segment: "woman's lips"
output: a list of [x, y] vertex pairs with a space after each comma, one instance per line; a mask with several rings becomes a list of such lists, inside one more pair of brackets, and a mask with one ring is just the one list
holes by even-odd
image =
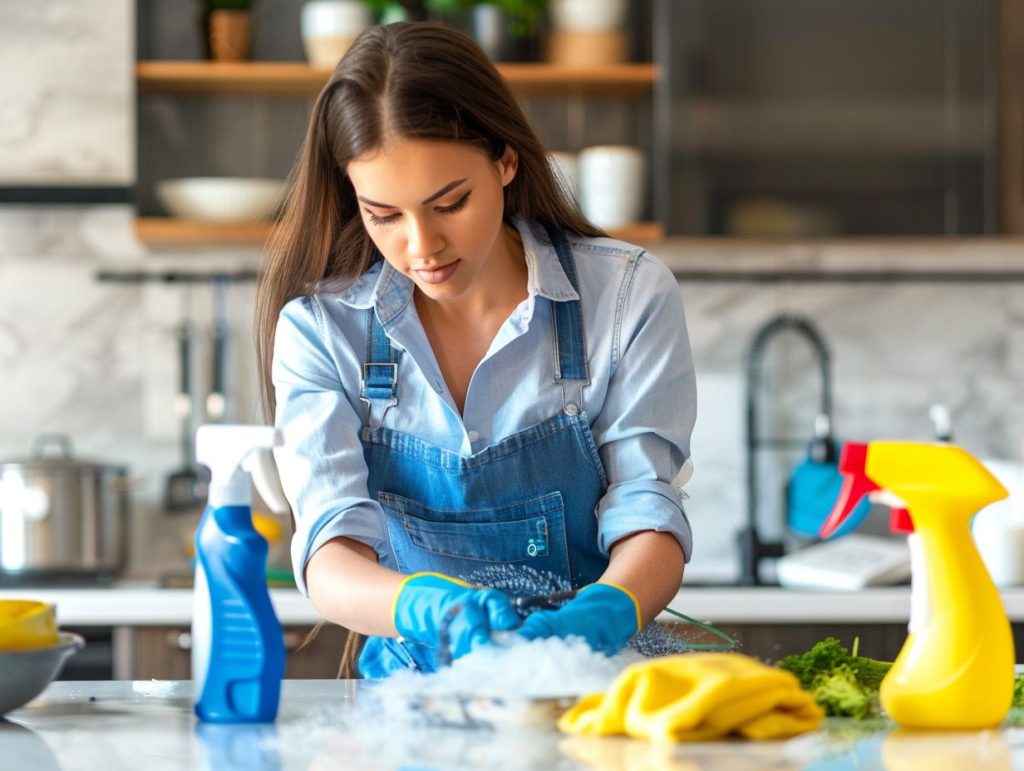
[[440, 267], [428, 269], [416, 269], [415, 272], [423, 281], [429, 284], [438, 284], [447, 281], [454, 273], [460, 261], [459, 259]]

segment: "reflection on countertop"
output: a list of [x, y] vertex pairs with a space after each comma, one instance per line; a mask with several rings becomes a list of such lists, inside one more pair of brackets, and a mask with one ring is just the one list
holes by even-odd
[[1024, 729], [1016, 728], [960, 733], [904, 731], [884, 722], [829, 719], [822, 730], [787, 741], [763, 742], [736, 741], [663, 745], [625, 739], [566, 737], [548, 728], [465, 729], [395, 725], [384, 717], [359, 711], [361, 683], [341, 680], [287, 680], [283, 683], [281, 709], [276, 723], [259, 725], [215, 725], [198, 723], [192, 715], [190, 681], [55, 682], [38, 699], [9, 715], [10, 723], [0, 722], [0, 737], [7, 756], [32, 761], [26, 767], [46, 769], [139, 767], [241, 769], [390, 769], [408, 767], [427, 769], [593, 769], [597, 771], [676, 771], [758, 769], [814, 769], [818, 771], [853, 768], [938, 771], [982, 768], [1009, 769], [1024, 765]]

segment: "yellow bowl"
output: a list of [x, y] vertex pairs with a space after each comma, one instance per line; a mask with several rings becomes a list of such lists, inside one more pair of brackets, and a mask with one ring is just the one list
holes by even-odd
[[57, 626], [54, 606], [43, 602], [27, 600], [0, 600], [0, 651], [24, 650], [54, 645], [58, 642]]

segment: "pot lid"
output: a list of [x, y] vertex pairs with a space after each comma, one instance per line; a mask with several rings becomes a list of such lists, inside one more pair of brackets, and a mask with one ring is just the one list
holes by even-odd
[[74, 457], [70, 438], [63, 434], [44, 434], [36, 437], [32, 444], [32, 456], [28, 458], [0, 461], [0, 470], [15, 468], [23, 470], [34, 470], [52, 472], [79, 473], [104, 471], [118, 473], [126, 473], [126, 467], [118, 465]]

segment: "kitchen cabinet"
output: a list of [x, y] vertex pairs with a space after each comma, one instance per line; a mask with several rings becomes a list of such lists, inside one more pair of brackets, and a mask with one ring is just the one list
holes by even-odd
[[[191, 633], [187, 626], [155, 626], [151, 627], [127, 627], [119, 629], [115, 635], [117, 661], [116, 666], [118, 679], [146, 680], [187, 679], [191, 677]], [[348, 633], [346, 629], [335, 625], [325, 624], [312, 639], [308, 639], [314, 626], [287, 626], [284, 631], [286, 654], [285, 677], [292, 679], [319, 679], [337, 677], [341, 655]]]
[[[663, 155], [671, 182], [663, 221], [671, 234], [757, 237], [987, 235], [998, 232], [996, 184], [1001, 162], [996, 139], [997, 94], [1005, 92], [999, 76], [1017, 86], [1008, 97], [1019, 102], [1021, 29], [1000, 25], [999, 51], [995, 31], [997, 8], [1004, 6], [1010, 19], [1020, 18], [1020, 0], [846, 0], [824, 3], [814, 0], [733, 0], [658, 0], [658, 27], [663, 39], [659, 55], [666, 109], [655, 131], [668, 143]], [[1010, 148], [1020, 164], [1024, 123], [1018, 115], [1004, 133], [1003, 151]], [[1022, 201], [1020, 170], [1014, 170], [1016, 181], [1008, 180], [1005, 194]], [[996, 61], [1016, 55], [997, 72]]]
[[997, 21], [998, 37], [999, 118], [998, 133], [1000, 168], [999, 182], [1000, 228], [1003, 233], [1024, 234], [1024, 0], [999, 0]]

